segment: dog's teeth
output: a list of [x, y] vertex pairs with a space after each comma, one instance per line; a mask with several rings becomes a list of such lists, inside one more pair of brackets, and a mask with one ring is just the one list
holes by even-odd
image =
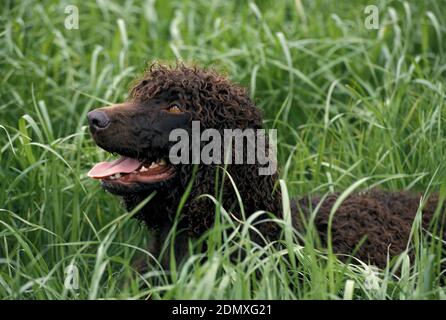
[[145, 167], [143, 165], [142, 168], [140, 170], [141, 172], [145, 172], [149, 170]]
[[149, 169], [154, 168], [158, 165], [154, 162], [153, 161], [149, 167]]
[[158, 164], [163, 166], [167, 164], [165, 159], [164, 158], [162, 159], [158, 162]]
[[116, 179], [117, 179], [121, 178], [121, 174], [119, 173], [118, 173], [114, 175]]

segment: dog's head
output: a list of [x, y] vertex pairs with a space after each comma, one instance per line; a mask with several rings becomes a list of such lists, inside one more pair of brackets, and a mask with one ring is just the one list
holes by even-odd
[[[91, 134], [98, 146], [107, 151], [118, 154], [120, 158], [112, 162], [102, 162], [93, 167], [89, 173], [90, 177], [101, 180], [103, 187], [112, 193], [124, 196], [127, 207], [131, 208], [153, 191], [158, 191], [156, 197], [149, 203], [151, 207], [144, 210], [142, 219], [151, 225], [154, 215], [158, 210], [161, 220], [167, 211], [173, 212], [193, 173], [194, 164], [173, 164], [169, 156], [172, 146], [177, 143], [169, 138], [172, 131], [176, 129], [183, 129], [191, 138], [195, 121], [199, 122], [200, 130], [212, 129], [223, 136], [225, 129], [262, 129], [262, 117], [260, 111], [250, 99], [245, 89], [230, 82], [227, 78], [212, 71], [178, 65], [174, 67], [154, 65], [134, 84], [127, 102], [93, 110], [88, 115]], [[241, 196], [246, 196], [245, 205], [258, 209], [266, 209], [275, 208], [275, 201], [271, 197], [275, 176], [259, 178], [256, 165], [227, 166], [228, 171], [238, 185]], [[205, 193], [213, 194], [215, 190], [215, 174], [217, 165], [200, 163], [195, 178], [191, 199], [186, 206], [194, 213], [188, 216], [195, 220], [189, 223], [196, 225], [212, 223], [213, 210], [210, 205], [197, 205], [196, 196]], [[226, 192], [225, 201], [230, 204], [237, 199]]]
[[244, 89], [231, 83], [224, 77], [212, 71], [187, 67], [180, 65], [171, 68], [159, 65], [153, 65], [134, 85], [126, 102], [93, 110], [88, 115], [89, 126], [93, 138], [97, 145], [107, 151], [118, 154], [120, 158], [112, 162], [103, 162], [96, 165], [89, 173], [90, 177], [101, 180], [103, 187], [112, 193], [121, 194], [137, 193], [171, 187], [169, 182], [177, 175], [178, 167], [169, 162], [169, 150], [175, 142], [169, 140], [170, 133], [175, 129], [184, 129], [190, 133], [192, 120], [199, 121], [202, 130], [212, 128], [221, 131], [226, 128], [262, 128], [261, 114], [248, 97]]

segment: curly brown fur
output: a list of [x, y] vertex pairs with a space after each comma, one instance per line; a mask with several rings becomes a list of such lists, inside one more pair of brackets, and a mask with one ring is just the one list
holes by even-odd
[[[223, 130], [229, 128], [247, 128], [260, 129], [263, 125], [261, 112], [249, 98], [245, 89], [233, 84], [226, 78], [211, 70], [205, 70], [197, 68], [189, 68], [181, 65], [171, 68], [161, 65], [152, 65], [148, 72], [135, 84], [131, 91], [131, 100], [139, 102], [159, 98], [171, 101], [179, 101], [188, 111], [192, 116], [190, 121], [199, 120], [202, 130], [209, 128], [217, 129], [223, 136]], [[278, 175], [270, 176], [258, 176], [258, 167], [251, 165], [234, 165], [228, 167], [228, 171], [235, 182], [248, 212], [261, 209], [271, 212], [280, 212], [280, 196], [278, 192], [273, 193], [273, 187]], [[183, 209], [182, 215], [185, 219], [184, 223], [190, 236], [200, 235], [213, 225], [214, 219], [215, 205], [209, 200], [197, 197], [204, 194], [215, 194], [215, 181], [217, 166], [200, 164], [196, 174], [194, 184], [188, 201]], [[193, 165], [181, 166], [176, 188], [159, 202], [168, 211], [170, 216], [176, 212], [177, 204], [192, 176]], [[231, 186], [227, 180], [224, 187], [223, 208], [232, 208], [238, 203]], [[152, 221], [152, 214], [148, 215], [143, 213], [139, 216], [151, 227], [160, 221]], [[132, 200], [127, 202], [129, 208], [137, 204]], [[157, 204], [149, 203], [150, 208]], [[170, 202], [172, 206], [165, 206]]]
[[[430, 229], [429, 225], [439, 204], [438, 194], [431, 195], [425, 203], [421, 204], [422, 195], [406, 192], [391, 192], [380, 190], [373, 190], [363, 193], [355, 193], [347, 197], [335, 212], [331, 227], [333, 252], [338, 253], [349, 254], [355, 252], [355, 256], [364, 261], [380, 267], [386, 267], [387, 261], [409, 248], [409, 239], [414, 219], [420, 207], [422, 212], [422, 226], [424, 230]], [[317, 212], [314, 223], [323, 245], [327, 246], [327, 234], [329, 217], [333, 207], [340, 194], [336, 193], [323, 198], [319, 197], [303, 198], [294, 203], [296, 212], [302, 212], [308, 217], [313, 209]], [[444, 221], [444, 204], [440, 209], [443, 213], [438, 221], [441, 226]], [[446, 240], [446, 229], [441, 234]]]
[[[171, 129], [179, 127], [184, 128], [190, 133], [190, 125], [193, 120], [199, 120], [202, 129], [213, 128], [223, 134], [223, 129], [259, 129], [263, 127], [261, 112], [250, 99], [245, 89], [232, 83], [225, 77], [213, 71], [179, 65], [172, 67], [155, 64], [133, 85], [128, 103], [120, 106], [100, 109], [111, 121], [106, 130], [98, 130], [90, 118], [90, 127], [96, 143], [105, 150], [145, 161], [165, 157], [173, 143], [166, 139]], [[367, 193], [353, 194], [344, 201], [334, 216], [332, 227], [333, 249], [335, 253], [350, 254], [361, 240], [366, 240], [355, 254], [360, 258], [381, 267], [386, 264], [388, 253], [392, 257], [403, 251], [407, 245], [412, 223], [419, 206], [420, 196], [402, 192], [394, 193], [374, 190]], [[199, 164], [193, 179], [194, 165], [175, 165], [175, 177], [154, 185], [136, 184], [131, 188], [103, 183], [106, 189], [123, 197], [126, 208], [130, 211], [155, 190], [155, 197], [139, 211], [137, 217], [156, 233], [156, 241], [152, 242], [154, 254], [158, 253], [173, 223], [181, 198], [192, 178], [192, 187], [181, 213], [178, 230], [183, 230], [176, 242], [177, 256], [186, 254], [186, 239], [200, 235], [213, 226], [215, 215], [215, 204], [207, 198], [198, 196], [205, 194], [216, 195], [218, 190], [216, 183], [217, 165]], [[282, 214], [281, 195], [276, 186], [278, 174], [260, 176], [258, 172], [259, 164], [228, 165], [227, 171], [234, 180], [243, 201], [245, 211], [247, 215], [259, 210], [270, 212], [280, 218]], [[339, 194], [332, 194], [323, 200], [314, 222], [323, 244], [326, 244], [329, 213]], [[303, 232], [303, 223], [300, 213], [307, 217], [320, 201], [320, 196], [309, 199], [304, 198], [293, 203], [293, 221], [296, 228]], [[230, 182], [227, 178], [223, 185], [222, 206], [240, 219], [237, 197]], [[431, 219], [439, 200], [434, 196], [429, 199], [423, 210], [423, 220], [425, 227]], [[268, 238], [278, 238], [280, 230], [274, 222], [261, 224], [260, 231]], [[165, 113], [165, 109], [173, 103], [181, 106], [183, 112], [176, 116]]]

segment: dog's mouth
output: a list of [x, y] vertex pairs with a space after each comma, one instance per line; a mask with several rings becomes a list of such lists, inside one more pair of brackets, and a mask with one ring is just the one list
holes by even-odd
[[172, 164], [171, 165], [167, 159], [159, 159], [155, 161], [141, 161], [133, 158], [122, 156], [120, 158], [111, 162], [101, 162], [97, 164], [88, 172], [88, 176], [95, 179], [100, 179], [103, 183], [110, 184], [128, 185], [139, 184], [153, 184], [165, 181], [175, 175], [175, 170]]

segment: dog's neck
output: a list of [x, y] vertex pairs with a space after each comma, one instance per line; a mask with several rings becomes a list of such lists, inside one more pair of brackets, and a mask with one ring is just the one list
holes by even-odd
[[[187, 238], [193, 238], [199, 236], [212, 227], [215, 219], [216, 205], [206, 194], [218, 200], [221, 193], [222, 207], [238, 218], [242, 219], [240, 207], [242, 204], [246, 216], [260, 210], [266, 211], [278, 217], [282, 217], [281, 195], [277, 181], [278, 174], [267, 176], [258, 175], [257, 170], [248, 170], [242, 165], [233, 165], [226, 168], [234, 183], [227, 177], [223, 179], [223, 188], [220, 188], [221, 184], [209, 183], [210, 178], [216, 175], [217, 166], [206, 166], [197, 171], [192, 182], [192, 189], [179, 213], [178, 208], [181, 199], [191, 180], [191, 176], [178, 179], [175, 184], [177, 188], [164, 192], [157, 191], [157, 194], [134, 216], [149, 228], [151, 235], [151, 252], [158, 257], [162, 250], [162, 245], [168, 240], [167, 236], [172, 228], [178, 212], [177, 223], [177, 237], [175, 241], [175, 251], [184, 252], [182, 247], [188, 244]], [[132, 210], [149, 196], [149, 194], [135, 194], [122, 197], [128, 211]], [[264, 224], [265, 228], [259, 226], [260, 231], [267, 237], [277, 237], [277, 230], [271, 228], [271, 224]], [[233, 185], [236, 185], [240, 199], [239, 199]], [[264, 215], [261, 219], [268, 218]], [[271, 190], [267, 194], [265, 190]], [[208, 181], [207, 185], [202, 183]]]
[[[153, 198], [135, 215], [137, 219], [143, 222], [151, 229], [159, 230], [173, 225], [176, 215], [179, 214], [177, 224], [186, 230], [190, 236], [198, 236], [210, 228], [214, 222], [217, 205], [221, 205], [225, 210], [230, 212], [236, 217], [241, 218], [241, 205], [246, 216], [260, 210], [271, 213], [277, 217], [282, 217], [281, 195], [277, 181], [278, 174], [267, 176], [258, 175], [256, 168], [247, 171], [246, 165], [233, 165], [227, 167], [227, 174], [220, 175], [220, 179], [212, 179], [208, 177], [216, 177], [217, 166], [203, 166], [193, 175], [187, 172], [184, 177], [179, 177], [175, 183], [176, 187], [167, 192], [157, 191]], [[126, 208], [129, 212], [151, 194], [132, 194], [123, 197]], [[183, 206], [179, 211], [178, 207], [189, 183], [192, 183], [189, 193]], [[217, 200], [221, 199], [221, 203], [217, 204], [211, 200], [211, 196]]]

